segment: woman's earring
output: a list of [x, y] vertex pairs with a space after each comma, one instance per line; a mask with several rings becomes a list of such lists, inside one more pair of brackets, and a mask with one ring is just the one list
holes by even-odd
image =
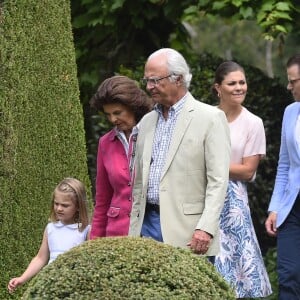
[[220, 92], [217, 93], [218, 98], [220, 98], [221, 94], [220, 96]]

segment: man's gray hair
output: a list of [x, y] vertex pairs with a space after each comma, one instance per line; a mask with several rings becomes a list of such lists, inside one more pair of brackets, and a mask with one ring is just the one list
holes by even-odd
[[[189, 87], [191, 82], [192, 76], [191, 72], [190, 74], [190, 69], [186, 61], [182, 55], [177, 51], [171, 48], [162, 48], [152, 53], [148, 58], [148, 60], [158, 55], [164, 54], [166, 57], [168, 72], [176, 77], [181, 75], [183, 80], [183, 83], [188, 90]], [[174, 77], [171, 76], [171, 77], [174, 81]]]

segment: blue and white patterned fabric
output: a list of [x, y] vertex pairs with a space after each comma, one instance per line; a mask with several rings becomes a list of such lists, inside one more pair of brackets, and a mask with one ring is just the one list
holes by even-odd
[[220, 254], [216, 256], [215, 267], [221, 274], [232, 286], [235, 289], [237, 298], [255, 298], [266, 297], [272, 293], [271, 287], [257, 239], [251, 217], [248, 201], [247, 188], [245, 183], [238, 181], [229, 181], [227, 193], [223, 209], [221, 215], [220, 233], [221, 247]]

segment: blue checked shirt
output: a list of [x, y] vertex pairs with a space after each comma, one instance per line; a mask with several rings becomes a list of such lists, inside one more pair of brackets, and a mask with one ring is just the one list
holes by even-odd
[[176, 123], [179, 114], [182, 109], [185, 102], [186, 94], [184, 97], [172, 106], [170, 108], [168, 112], [168, 116], [167, 120], [163, 117], [162, 106], [157, 104], [154, 109], [158, 112], [158, 120], [155, 133], [154, 138], [152, 149], [152, 154], [150, 167], [148, 187], [147, 196], [147, 202], [154, 204], [159, 204], [159, 191], [160, 179], [161, 175], [165, 162]]

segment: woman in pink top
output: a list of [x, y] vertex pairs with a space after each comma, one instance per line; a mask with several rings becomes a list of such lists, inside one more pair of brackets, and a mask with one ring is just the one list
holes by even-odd
[[152, 102], [145, 92], [139, 88], [135, 81], [125, 76], [114, 76], [103, 81], [95, 94], [90, 101], [91, 106], [103, 112], [114, 127], [114, 128], [99, 139], [97, 158], [96, 190], [95, 203], [90, 238], [94, 239], [98, 237], [117, 236], [123, 236], [128, 234], [129, 225], [132, 202], [132, 186], [133, 168], [135, 149], [135, 143], [137, 135], [137, 124], [145, 113], [149, 112], [152, 108]]
[[235, 289], [237, 298], [259, 298], [269, 296], [272, 291], [259, 246], [252, 221], [248, 201], [247, 186], [247, 182], [254, 180], [257, 168], [261, 159], [266, 154], [266, 143], [264, 127], [261, 119], [246, 109], [242, 104], [245, 98], [247, 90], [247, 84], [244, 69], [239, 65], [232, 61], [228, 61], [221, 64], [216, 71], [213, 91], [219, 99], [219, 108], [225, 112], [228, 122], [230, 130], [231, 142], [231, 160], [229, 172], [229, 183], [224, 205], [220, 220], [221, 248], [219, 255], [215, 258], [215, 265], [217, 269], [224, 277]]

